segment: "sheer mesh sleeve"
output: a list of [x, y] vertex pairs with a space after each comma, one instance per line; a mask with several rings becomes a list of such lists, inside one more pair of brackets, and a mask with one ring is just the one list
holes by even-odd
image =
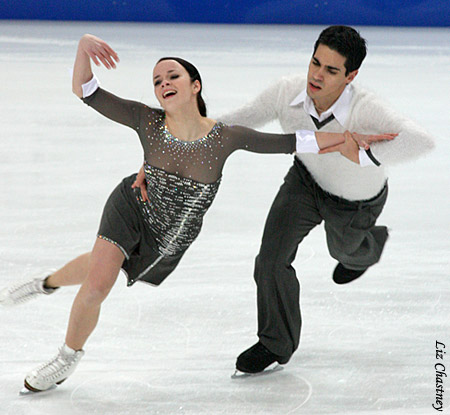
[[237, 149], [241, 149], [252, 152], [259, 153], [281, 153], [290, 154], [294, 152], [296, 148], [296, 138], [295, 134], [281, 134], [265, 133], [241, 126], [229, 126], [224, 128], [223, 136], [227, 138], [228, 155]]
[[106, 117], [121, 124], [125, 125], [138, 131], [140, 127], [140, 121], [144, 112], [148, 112], [149, 108], [143, 104], [138, 102], [120, 98], [105, 90], [98, 88], [93, 94], [85, 98], [82, 98], [83, 102], [97, 111]]

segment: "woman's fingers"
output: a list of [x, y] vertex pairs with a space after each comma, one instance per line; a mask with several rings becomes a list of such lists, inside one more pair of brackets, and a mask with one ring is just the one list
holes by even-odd
[[105, 42], [95, 37], [91, 37], [86, 39], [85, 47], [85, 51], [96, 65], [99, 66], [101, 62], [107, 69], [116, 68], [116, 62], [119, 62], [119, 58], [116, 52]]
[[318, 154], [323, 154], [333, 152], [340, 152], [342, 143], [338, 145], [327, 147], [325, 148], [320, 150]]
[[101, 45], [103, 46], [99, 48], [99, 57], [107, 68], [109, 68], [107, 69], [116, 68], [116, 62], [118, 62], [118, 57], [116, 53], [107, 45]]
[[389, 141], [395, 138], [398, 134], [382, 134], [378, 135], [371, 135], [367, 136], [366, 141], [367, 143], [375, 142], [388, 140]]
[[95, 54], [91, 51], [86, 51], [86, 52], [96, 66], [100, 66], [100, 63]]
[[[114, 62], [108, 54], [101, 48], [96, 48], [91, 51], [92, 55], [96, 58], [97, 62], [99, 61], [108, 69], [115, 68], [115, 64]], [[95, 64], [95, 60], [93, 59], [93, 60]]]
[[119, 62], [120, 60], [117, 53], [107, 44], [105, 42], [104, 46], [105, 50], [113, 60], [114, 58], [115, 62]]
[[370, 146], [371, 143], [382, 141], [388, 141], [392, 140], [399, 135], [395, 133], [391, 133], [367, 135], [355, 133], [352, 133], [352, 137], [357, 144], [362, 148], [366, 149], [367, 150]]

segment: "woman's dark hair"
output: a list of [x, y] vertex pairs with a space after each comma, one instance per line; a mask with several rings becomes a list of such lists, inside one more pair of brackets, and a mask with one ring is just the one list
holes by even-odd
[[344, 65], [346, 69], [346, 76], [353, 71], [359, 69], [367, 53], [366, 42], [355, 29], [348, 26], [330, 26], [322, 31], [314, 46], [314, 54], [320, 44], [322, 44], [337, 52], [346, 58], [345, 64]]
[[197, 102], [199, 111], [202, 117], [207, 117], [207, 112], [206, 105], [201, 95], [202, 89], [202, 81], [199, 72], [196, 67], [189, 62], [181, 58], [175, 57], [162, 57], [157, 63], [167, 60], [173, 60], [177, 62], [185, 68], [189, 75], [192, 83], [197, 79], [200, 83], [200, 89], [197, 95]]

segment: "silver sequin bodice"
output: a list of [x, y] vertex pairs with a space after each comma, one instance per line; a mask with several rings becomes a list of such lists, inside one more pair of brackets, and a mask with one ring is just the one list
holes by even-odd
[[145, 163], [145, 174], [147, 182], [147, 191], [149, 198], [149, 202], [140, 202], [146, 223], [149, 225], [157, 242], [159, 251], [164, 256], [174, 255], [187, 249], [200, 232], [204, 216], [216, 196], [220, 183], [220, 179], [210, 184], [199, 183], [194, 180], [167, 173], [163, 170]]

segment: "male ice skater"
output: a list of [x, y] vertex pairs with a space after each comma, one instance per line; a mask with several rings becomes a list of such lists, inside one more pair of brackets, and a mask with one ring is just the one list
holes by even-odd
[[277, 118], [284, 132], [290, 133], [300, 129], [339, 132], [347, 130], [368, 133], [390, 132], [399, 134], [394, 141], [372, 144], [370, 151], [362, 149], [349, 137], [344, 144], [328, 150], [329, 154], [320, 154], [315, 142], [305, 135], [304, 140], [311, 144], [308, 153], [297, 154], [274, 201], [266, 221], [261, 247], [255, 263], [254, 277], [257, 285], [258, 333], [259, 341], [237, 358], [236, 367], [240, 372], [259, 373], [274, 362], [287, 363], [299, 344], [301, 321], [299, 302], [299, 284], [292, 264], [299, 245], [312, 229], [324, 221], [327, 243], [330, 255], [338, 261], [332, 279], [338, 284], [345, 284], [358, 278], [379, 260], [388, 235], [387, 227], [374, 225], [386, 201], [388, 189], [384, 166], [416, 158], [434, 148], [433, 139], [418, 125], [394, 112], [374, 95], [352, 83], [366, 55], [366, 42], [355, 29], [344, 26], [330, 26], [321, 33], [315, 44], [306, 79], [301, 75], [283, 79], [264, 91], [252, 102], [220, 118], [222, 122], [257, 128]]

